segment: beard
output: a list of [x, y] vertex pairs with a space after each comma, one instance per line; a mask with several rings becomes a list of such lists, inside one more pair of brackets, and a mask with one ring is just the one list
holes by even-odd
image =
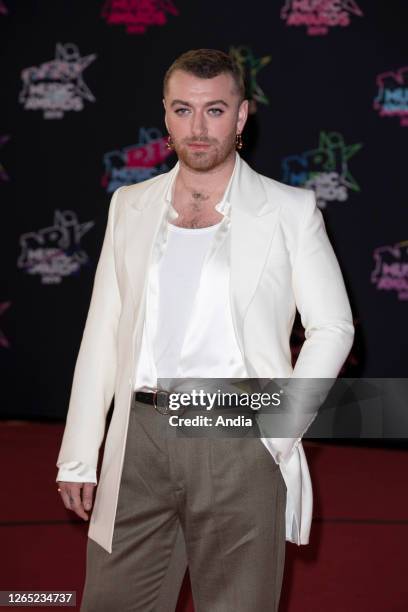
[[[236, 137], [235, 132], [221, 142], [214, 139], [185, 139], [181, 142], [173, 140], [173, 144], [174, 150], [178, 157], [180, 162], [190, 169], [199, 172], [208, 172], [221, 165], [228, 159], [235, 150], [236, 142]], [[207, 144], [211, 145], [207, 149], [203, 150], [194, 150], [187, 145], [192, 142]]]

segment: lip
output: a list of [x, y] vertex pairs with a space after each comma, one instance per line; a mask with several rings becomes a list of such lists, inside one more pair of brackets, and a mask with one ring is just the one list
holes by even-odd
[[192, 143], [187, 146], [194, 148], [208, 148], [210, 146], [209, 144], [197, 143]]

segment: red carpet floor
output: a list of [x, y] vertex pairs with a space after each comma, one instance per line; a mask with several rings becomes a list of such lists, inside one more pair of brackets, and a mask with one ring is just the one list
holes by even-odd
[[[291, 543], [286, 543], [286, 561], [280, 612], [406, 612], [408, 608], [408, 489], [407, 484], [408, 454], [402, 450], [387, 450], [327, 445], [304, 441], [314, 489], [314, 517], [310, 545], [299, 547]], [[0, 573], [0, 590], [74, 590], [80, 602], [85, 572], [85, 557], [87, 524], [65, 509], [56, 490], [56, 460], [63, 430], [63, 425], [0, 421], [0, 465], [2, 469], [0, 519], [1, 556]], [[186, 574], [179, 601], [177, 612], [194, 612]], [[21, 606], [14, 610], [27, 610]]]

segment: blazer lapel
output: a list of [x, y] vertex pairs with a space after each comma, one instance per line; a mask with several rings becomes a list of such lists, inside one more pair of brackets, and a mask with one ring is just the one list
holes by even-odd
[[230, 255], [231, 275], [231, 306], [236, 335], [243, 355], [244, 355], [244, 340], [243, 335], [245, 315], [259, 283], [261, 274], [271, 246], [277, 225], [280, 209], [279, 203], [268, 198], [260, 176], [241, 158], [236, 179], [232, 184], [230, 197], [231, 205], [231, 251]]
[[163, 216], [166, 212], [168, 204], [165, 199], [165, 194], [173, 176], [178, 171], [178, 162], [163, 178], [153, 182], [137, 197], [135, 193], [126, 211], [125, 244], [125, 265], [130, 282], [135, 303], [140, 301], [147, 279], [157, 234], [160, 228]]

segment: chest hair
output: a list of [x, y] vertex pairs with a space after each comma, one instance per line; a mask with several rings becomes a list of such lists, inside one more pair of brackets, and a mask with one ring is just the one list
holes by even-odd
[[184, 204], [180, 206], [174, 206], [179, 216], [173, 222], [174, 226], [195, 229], [214, 225], [222, 220], [223, 215], [213, 208], [219, 200], [204, 193], [198, 191], [194, 191], [188, 195], [188, 198]]

